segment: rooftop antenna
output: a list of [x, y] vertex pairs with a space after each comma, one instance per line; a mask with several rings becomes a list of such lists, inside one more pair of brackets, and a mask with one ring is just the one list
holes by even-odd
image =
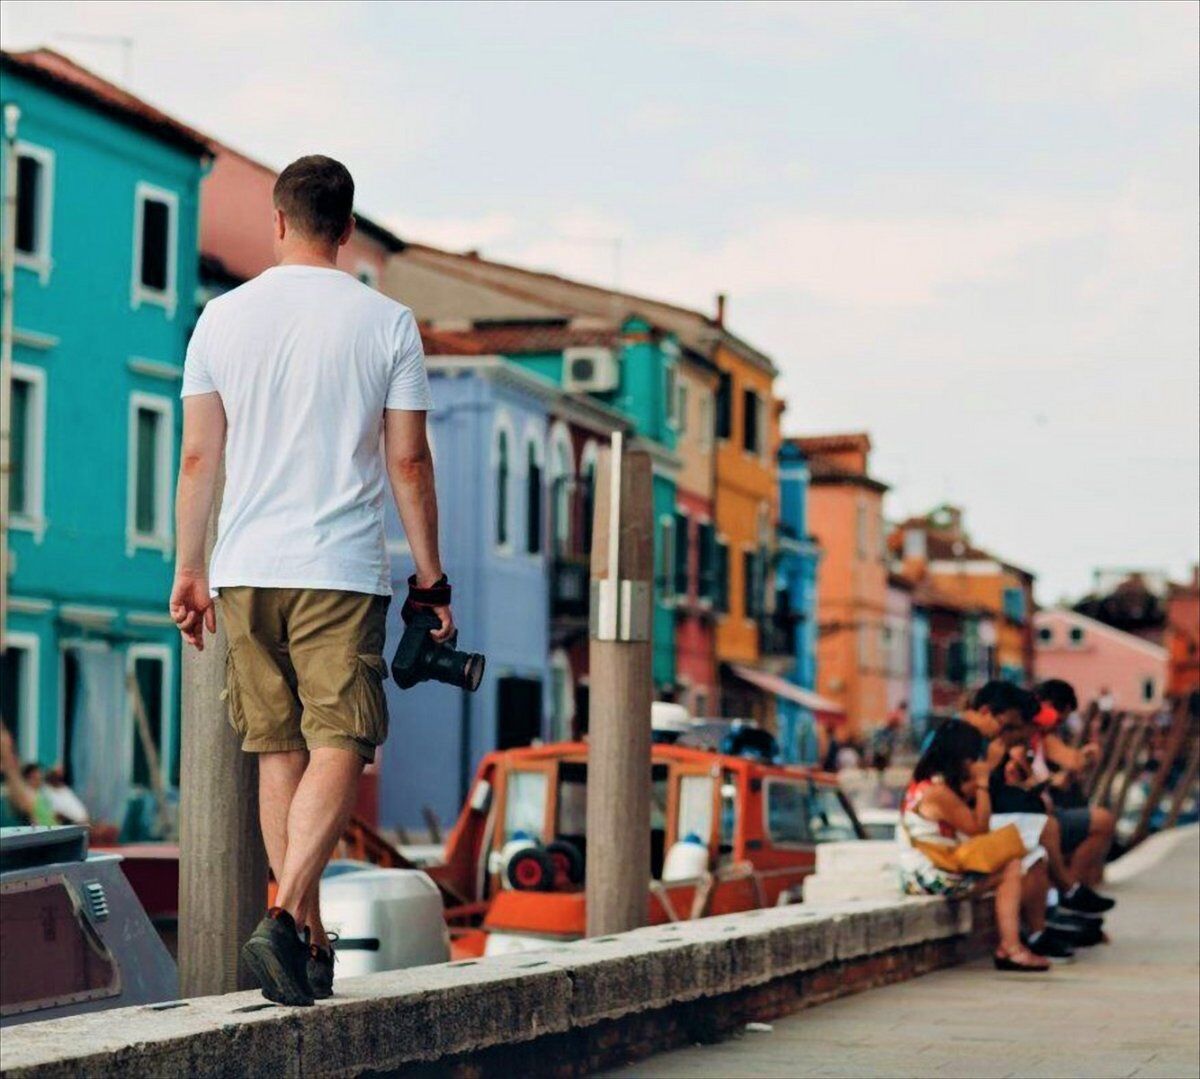
[[132, 36], [99, 34], [78, 32], [61, 32], [55, 35], [57, 39], [115, 46], [119, 47], [122, 51], [122, 82], [125, 87], [130, 87], [132, 82], [132, 74], [133, 52], [135, 41]]

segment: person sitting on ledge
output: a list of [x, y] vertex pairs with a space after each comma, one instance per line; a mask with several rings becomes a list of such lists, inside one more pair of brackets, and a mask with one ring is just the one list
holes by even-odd
[[902, 883], [907, 894], [964, 898], [988, 887], [995, 888], [995, 914], [1000, 937], [993, 961], [998, 970], [1029, 972], [1048, 971], [1049, 960], [1032, 952], [1021, 939], [1022, 912], [1035, 933], [1044, 926], [1048, 882], [1043, 869], [1022, 874], [1023, 845], [989, 874], [952, 870], [955, 851], [972, 838], [989, 833], [991, 810], [984, 739], [972, 724], [958, 723], [941, 728], [919, 760], [901, 806], [901, 841], [907, 843], [901, 857]]
[[1071, 874], [1091, 890], [1102, 884], [1104, 867], [1115, 836], [1116, 822], [1114, 814], [1105, 807], [1090, 807], [1079, 777], [1099, 762], [1102, 749], [1097, 742], [1089, 742], [1078, 748], [1068, 745], [1059, 732], [1061, 726], [1078, 708], [1077, 696], [1071, 684], [1061, 679], [1049, 679], [1038, 685], [1035, 692], [1040, 705], [1032, 747], [1043, 756], [1050, 772], [1048, 792], [1061, 833], [1064, 856], [1070, 859]]

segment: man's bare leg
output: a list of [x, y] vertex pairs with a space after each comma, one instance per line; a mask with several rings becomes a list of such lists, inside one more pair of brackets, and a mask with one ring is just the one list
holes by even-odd
[[1042, 845], [1047, 850], [1049, 879], [1060, 892], [1068, 891], [1077, 881], [1063, 855], [1061, 844], [1061, 831], [1059, 823], [1053, 815], [1049, 815], [1040, 837]]
[[1115, 833], [1115, 818], [1111, 811], [1104, 808], [1092, 808], [1091, 813], [1091, 824], [1088, 836], [1082, 841], [1072, 854], [1071, 863], [1072, 876], [1093, 888], [1102, 885], [1104, 868]]
[[297, 926], [307, 926], [310, 934], [310, 942], [324, 948], [329, 948], [329, 938], [321, 920], [319, 900], [320, 875], [302, 902], [300, 910], [297, 916]]
[[361, 757], [352, 751], [321, 746], [311, 751], [309, 764], [292, 799], [287, 821], [287, 848], [275, 904], [291, 913], [299, 925], [313, 900], [322, 872], [348, 821], [356, 799], [358, 779], [364, 763]]
[[259, 813], [261, 830], [270, 866], [278, 884], [282, 874], [287, 846], [287, 820], [293, 798], [309, 761], [309, 753], [305, 750], [258, 754], [259, 786]]

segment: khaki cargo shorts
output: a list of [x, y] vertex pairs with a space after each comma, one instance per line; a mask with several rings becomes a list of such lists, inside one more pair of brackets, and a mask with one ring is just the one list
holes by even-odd
[[353, 751], [370, 763], [387, 736], [388, 718], [383, 683], [388, 671], [382, 654], [389, 597], [328, 589], [236, 587], [219, 589], [218, 604], [229, 641], [225, 695], [230, 722], [241, 738], [243, 751], [258, 753], [334, 747]]

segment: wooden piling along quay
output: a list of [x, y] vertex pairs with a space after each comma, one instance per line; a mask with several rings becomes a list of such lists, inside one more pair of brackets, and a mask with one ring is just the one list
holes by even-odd
[[[1156, 739], [1156, 725], [1153, 717], [1120, 712], [1112, 717], [1102, 735], [1100, 758], [1085, 787], [1090, 805], [1110, 809], [1119, 820], [1125, 812], [1131, 792], [1150, 766], [1154, 765], [1145, 801], [1141, 805], [1137, 821], [1126, 846], [1131, 847], [1141, 842], [1150, 833], [1153, 816], [1166, 797], [1171, 798], [1161, 828], [1174, 827], [1189, 796], [1200, 797], [1196, 787], [1200, 766], [1200, 719], [1189, 712], [1187, 700], [1180, 700], [1175, 707], [1165, 739]], [[1171, 776], [1178, 766], [1180, 770], [1175, 782], [1171, 784]]]

